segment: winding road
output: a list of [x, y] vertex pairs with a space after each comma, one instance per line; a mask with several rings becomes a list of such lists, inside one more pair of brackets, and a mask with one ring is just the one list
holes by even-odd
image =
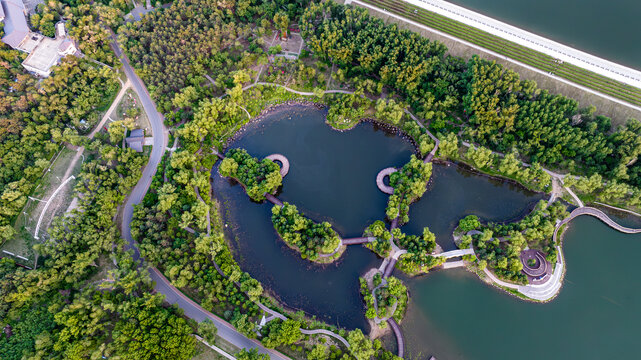
[[[127, 241], [126, 250], [133, 250], [133, 259], [139, 263], [141, 259], [140, 253], [131, 235], [130, 223], [133, 217], [133, 206], [140, 203], [150, 187], [152, 179], [156, 172], [166, 148], [168, 141], [167, 132], [164, 126], [163, 117], [158, 111], [146, 88], [141, 80], [136, 74], [116, 40], [115, 33], [111, 33], [111, 45], [117, 57], [121, 60], [124, 72], [139, 97], [151, 124], [153, 139], [152, 151], [147, 164], [143, 170], [142, 176], [128, 197], [124, 205], [121, 227], [122, 234]], [[175, 304], [184, 311], [184, 315], [199, 322], [209, 318], [219, 330], [217, 335], [239, 348], [256, 348], [260, 353], [269, 355], [271, 359], [287, 360], [288, 357], [274, 350], [266, 348], [256, 340], [249, 339], [234, 329], [232, 325], [203, 308], [183, 294], [178, 289], [171, 285], [170, 281], [162, 275], [158, 269], [150, 266], [149, 270], [151, 279], [155, 282], [154, 290], [164, 295], [167, 302], [171, 304]]]

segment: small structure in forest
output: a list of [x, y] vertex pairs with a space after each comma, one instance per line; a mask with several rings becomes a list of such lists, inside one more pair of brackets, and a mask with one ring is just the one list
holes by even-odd
[[133, 130], [132, 130], [129, 136], [125, 140], [128, 147], [138, 152], [142, 152], [145, 139], [144, 138], [144, 133], [142, 129], [135, 129]]

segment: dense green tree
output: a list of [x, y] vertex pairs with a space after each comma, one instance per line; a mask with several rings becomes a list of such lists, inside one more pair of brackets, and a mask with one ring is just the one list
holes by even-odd
[[198, 333], [206, 342], [210, 344], [214, 344], [216, 339], [217, 333], [217, 329], [214, 323], [210, 319], [206, 319], [198, 324]]
[[409, 208], [410, 204], [419, 199], [424, 193], [428, 182], [432, 173], [432, 163], [426, 163], [412, 154], [410, 161], [399, 170], [390, 175], [390, 186], [394, 188], [393, 194], [389, 197], [386, 212], [388, 219], [392, 220], [398, 217], [401, 224], [409, 222]]
[[316, 344], [307, 354], [307, 360], [327, 360], [329, 357], [329, 351], [327, 347], [321, 344]]
[[374, 356], [376, 352], [371, 342], [365, 337], [360, 329], [355, 329], [357, 330], [350, 331], [347, 336], [347, 340], [350, 345], [349, 351], [351, 355], [360, 360], [365, 360], [369, 359]]
[[259, 354], [256, 348], [251, 348], [253, 349], [243, 349], [235, 355], [236, 359], [241, 360], [269, 360], [269, 355], [265, 354]]
[[241, 183], [252, 200], [261, 201], [265, 199], [264, 195], [267, 193], [272, 194], [282, 183], [282, 177], [280, 174], [280, 167], [270, 159], [264, 159], [260, 162], [255, 158], [251, 157], [244, 149], [230, 149], [227, 153], [219, 169], [222, 176], [231, 177], [237, 180]]
[[286, 202], [282, 206], [276, 205], [272, 208], [272, 223], [282, 239], [290, 246], [299, 250], [302, 258], [308, 258], [311, 260], [315, 260], [319, 258], [319, 254], [329, 254], [333, 252], [341, 245], [339, 236], [332, 228], [328, 222], [316, 223], [302, 214], [298, 212], [297, 207]]
[[469, 215], [459, 221], [459, 223], [458, 227], [461, 232], [466, 233], [472, 230], [474, 230], [478, 229], [481, 225], [479, 220], [477, 216], [473, 215]]
[[114, 342], [123, 359], [190, 359], [194, 354], [195, 340], [191, 335], [191, 329], [184, 319], [173, 316], [169, 310], [158, 307], [160, 298], [154, 306], [149, 304], [149, 298], [144, 297], [131, 303], [130, 307], [123, 315], [123, 319], [117, 323], [113, 334]]
[[291, 345], [301, 340], [302, 334], [300, 330], [301, 324], [300, 322], [289, 319], [284, 321], [278, 320], [274, 320], [270, 322], [261, 330], [263, 334], [262, 343], [268, 348], [274, 348], [283, 345]]
[[442, 136], [440, 139], [439, 151], [438, 155], [447, 159], [458, 159], [459, 155], [457, 154], [459, 149], [458, 144], [459, 141], [455, 134], [451, 133], [446, 136]]

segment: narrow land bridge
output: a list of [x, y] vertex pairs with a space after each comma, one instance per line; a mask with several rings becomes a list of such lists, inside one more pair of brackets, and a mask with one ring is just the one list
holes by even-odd
[[404, 356], [404, 337], [402, 332], [398, 324], [394, 319], [395, 318], [391, 317], [387, 320], [387, 322], [392, 329], [395, 335], [397, 340], [398, 352], [398, 357], [403, 358]]
[[475, 251], [471, 248], [466, 248], [468, 249], [459, 249], [441, 253], [439, 254], [435, 254], [432, 256], [437, 257], [442, 257], [446, 259], [467, 255], [473, 255]]
[[602, 211], [596, 208], [590, 207], [579, 207], [572, 211], [569, 216], [557, 224], [553, 237], [553, 241], [556, 242], [557, 238], [557, 234], [560, 228], [575, 218], [582, 215], [587, 215], [592, 216], [597, 218], [610, 227], [620, 232], [630, 234], [634, 234], [641, 233], [641, 229], [634, 229], [623, 226], [617, 223]]
[[358, 237], [354, 238], [342, 239], [342, 244], [345, 245], [354, 245], [372, 242], [376, 241], [376, 237]]
[[[556, 266], [552, 275], [548, 281], [542, 284], [537, 284], [519, 285], [502, 281], [495, 276], [487, 269], [484, 270], [485, 274], [496, 284], [500, 286], [516, 290], [529, 298], [540, 301], [548, 301], [557, 295], [561, 287], [561, 281], [564, 269], [563, 255], [560, 246], [557, 246], [558, 256]], [[561, 221], [557, 222], [553, 236], [553, 242], [558, 243], [558, 235], [560, 228], [568, 223], [578, 216], [587, 215], [595, 217], [613, 229], [624, 233], [631, 234], [641, 233], [641, 229], [634, 229], [625, 227], [617, 223], [602, 211], [596, 208], [586, 206], [577, 208], [571, 212], [569, 216]]]

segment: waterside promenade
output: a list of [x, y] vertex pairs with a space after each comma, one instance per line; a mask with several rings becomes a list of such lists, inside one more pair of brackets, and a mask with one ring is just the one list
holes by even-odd
[[406, 2], [474, 27], [513, 42], [554, 57], [560, 60], [624, 83], [641, 88], [641, 71], [636, 70], [590, 54], [513, 26], [454, 4], [439, 0], [405, 0]]

